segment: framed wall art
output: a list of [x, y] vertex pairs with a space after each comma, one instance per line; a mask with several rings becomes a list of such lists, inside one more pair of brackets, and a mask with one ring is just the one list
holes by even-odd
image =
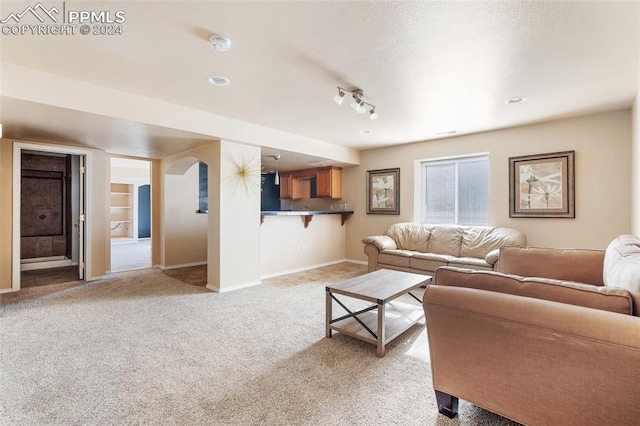
[[545, 154], [509, 157], [509, 187], [510, 209], [509, 216], [515, 218], [519, 217], [554, 218], [575, 218], [575, 176], [574, 165], [575, 151], [566, 151]]
[[398, 215], [400, 212], [400, 194], [399, 190], [400, 168], [391, 168], [389, 169], [371, 170], [367, 172], [367, 205], [366, 214], [391, 214]]

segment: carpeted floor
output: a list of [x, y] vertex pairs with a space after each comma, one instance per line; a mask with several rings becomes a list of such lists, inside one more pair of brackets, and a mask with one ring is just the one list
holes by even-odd
[[124, 271], [151, 267], [151, 243], [150, 239], [143, 239], [136, 241], [112, 241], [111, 246], [111, 272]]
[[186, 424], [204, 425], [515, 425], [505, 419], [462, 401], [459, 418], [451, 420], [437, 414], [431, 383], [425, 325], [416, 325], [389, 345], [385, 358], [378, 358], [372, 345], [337, 334], [331, 340], [324, 337], [325, 286], [361, 273], [357, 270], [324, 279], [281, 288], [265, 285], [219, 294], [174, 279], [158, 270], [151, 269], [115, 274], [109, 279], [88, 283], [78, 282], [23, 289], [15, 294], [0, 294], [0, 425]]

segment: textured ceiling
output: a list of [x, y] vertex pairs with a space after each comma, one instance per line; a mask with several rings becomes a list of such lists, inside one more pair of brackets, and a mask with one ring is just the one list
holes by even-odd
[[[640, 70], [638, 66], [640, 13], [639, 2], [511, 1], [507, 2], [369, 1], [243, 2], [66, 2], [67, 9], [79, 4], [86, 10], [122, 10], [127, 13], [122, 36], [0, 36], [1, 61], [55, 74], [346, 147], [359, 149], [440, 138], [437, 133], [455, 130], [460, 135], [631, 105], [638, 90]], [[153, 128], [107, 117], [88, 117], [88, 126], [82, 110], [62, 112], [40, 105], [31, 105], [26, 116], [24, 100], [2, 98], [0, 117], [7, 137], [38, 139], [38, 134], [101, 146], [112, 152], [151, 157], [171, 154], [177, 131], [160, 127]], [[345, 101], [339, 108], [332, 100], [338, 86], [364, 89], [367, 101], [376, 105], [380, 118], [371, 122], [365, 114], [356, 114]], [[213, 34], [223, 34], [232, 40], [230, 52], [214, 52], [207, 40]], [[34, 3], [2, 1], [0, 18]], [[189, 147], [222, 135], [189, 133], [183, 138]], [[205, 80], [208, 75], [224, 75], [232, 81], [227, 87], [214, 87]], [[525, 95], [529, 100], [519, 105], [505, 105], [505, 99]], [[62, 2], [43, 2], [45, 6]]]

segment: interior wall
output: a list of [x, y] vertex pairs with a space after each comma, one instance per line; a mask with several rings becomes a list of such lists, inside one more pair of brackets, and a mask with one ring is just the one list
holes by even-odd
[[[482, 133], [365, 151], [361, 152], [361, 165], [343, 169], [344, 200], [355, 212], [354, 217], [347, 222], [347, 259], [366, 260], [361, 240], [366, 236], [382, 234], [392, 223], [414, 220], [414, 164], [415, 160], [489, 152], [490, 225], [513, 227], [526, 233], [529, 246], [592, 248], [604, 248], [617, 235], [630, 232], [631, 226], [631, 109], [626, 109]], [[509, 188], [508, 157], [575, 150], [575, 219], [543, 218], [509, 218]], [[400, 215], [366, 215], [366, 170], [400, 167]]]
[[631, 197], [630, 197], [632, 205], [632, 225], [631, 232], [636, 236], [640, 235], [640, 90], [639, 90], [634, 104], [632, 110], [632, 184]]
[[199, 264], [207, 263], [207, 215], [196, 213], [198, 209], [199, 184], [198, 179], [198, 162], [195, 162], [183, 175], [166, 174], [165, 182], [165, 268], [169, 268]]
[[314, 215], [307, 228], [305, 228], [301, 216], [265, 216], [264, 222], [261, 226], [260, 247], [260, 260], [262, 277], [300, 270], [315, 266], [343, 261], [345, 257], [346, 239], [346, 227], [341, 225], [341, 215]]
[[10, 291], [12, 287], [12, 193], [12, 159], [13, 155], [12, 141], [8, 139], [0, 139], [0, 292]]
[[[217, 206], [220, 213], [219, 232], [219, 256], [220, 274], [218, 282], [209, 283], [209, 287], [217, 291], [226, 291], [260, 283], [260, 180], [261, 148], [228, 141], [221, 141], [220, 150], [219, 206]], [[242, 167], [247, 169], [251, 177], [242, 180]], [[210, 214], [212, 210], [211, 202], [213, 199], [210, 192], [209, 197], [210, 203], [209, 210]]]
[[164, 230], [161, 225], [164, 215], [162, 208], [162, 173], [161, 160], [151, 160], [151, 247], [152, 251], [151, 256], [152, 266], [156, 267], [164, 264], [162, 245], [161, 241], [164, 241]]

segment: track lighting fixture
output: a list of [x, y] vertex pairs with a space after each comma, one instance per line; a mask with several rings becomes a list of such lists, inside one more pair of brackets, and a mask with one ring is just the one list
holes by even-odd
[[344, 99], [346, 93], [350, 93], [352, 95], [353, 101], [350, 105], [355, 111], [361, 114], [366, 112], [367, 107], [371, 108], [369, 111], [371, 120], [377, 119], [378, 115], [375, 111], [375, 105], [369, 103], [363, 100], [364, 94], [363, 90], [361, 89], [348, 90], [337, 86], [338, 94], [332, 99], [339, 105], [341, 105]]

